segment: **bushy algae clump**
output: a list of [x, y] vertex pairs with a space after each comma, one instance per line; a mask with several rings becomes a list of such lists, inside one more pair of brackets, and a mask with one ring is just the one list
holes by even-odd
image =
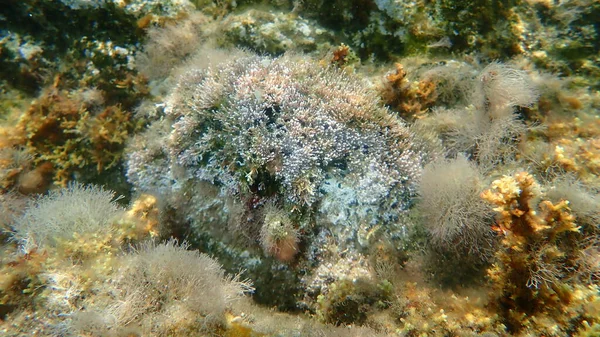
[[[0, 268], [3, 277], [0, 283], [0, 303], [6, 310], [4, 315], [8, 314], [15, 327], [9, 331], [18, 335], [35, 331], [43, 335], [64, 335], [64, 324], [73, 314], [86, 306], [85, 300], [94, 301], [99, 289], [112, 289], [107, 280], [119, 264], [117, 256], [130, 244], [134, 244], [157, 236], [156, 199], [143, 195], [127, 209], [118, 204], [114, 192], [92, 185], [71, 184], [68, 188], [59, 189], [31, 199], [21, 207], [7, 223], [12, 244], [4, 244]], [[33, 312], [36, 319], [27, 319]], [[3, 206], [9, 201], [2, 199]], [[18, 204], [14, 203], [8, 204], [13, 207]]]
[[506, 176], [493, 182], [491, 188], [482, 193], [482, 198], [496, 207], [497, 220], [494, 228], [502, 237], [494, 265], [487, 271], [493, 286], [494, 302], [509, 331], [514, 333], [529, 329], [535, 331], [564, 335], [568, 332], [569, 324], [574, 321], [598, 324], [598, 307], [600, 300], [598, 295], [597, 276], [600, 270], [594, 254], [598, 254], [597, 223], [587, 224], [584, 218], [579, 224], [569, 206], [569, 201], [564, 199], [554, 203], [544, 199], [543, 190], [531, 175], [524, 171], [511, 176]]

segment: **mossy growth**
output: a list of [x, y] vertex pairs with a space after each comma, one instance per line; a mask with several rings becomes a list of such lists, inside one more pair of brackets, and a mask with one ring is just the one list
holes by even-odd
[[324, 322], [339, 325], [355, 324], [360, 325], [365, 323], [370, 312], [387, 308], [390, 302], [390, 298], [393, 292], [393, 286], [389, 281], [383, 280], [376, 284], [367, 280], [355, 280], [343, 279], [335, 282], [329, 285], [328, 292], [317, 297], [317, 307], [316, 314], [319, 319]]
[[0, 76], [8, 80], [10, 84], [29, 93], [33, 93], [43, 87], [48, 72], [58, 68], [54, 60], [76, 50], [78, 54], [78, 59], [84, 59], [83, 49], [76, 48], [76, 43], [85, 37], [91, 41], [111, 41], [116, 45], [128, 45], [136, 43], [144, 32], [137, 27], [136, 18], [126, 12], [114, 2], [108, 1], [101, 7], [90, 10], [78, 10], [72, 9], [60, 1], [42, 1], [28, 0], [26, 1], [10, 1], [0, 4], [0, 10], [3, 14], [3, 20], [4, 28], [15, 34], [24, 37], [31, 38], [33, 43], [40, 46], [40, 56], [34, 59], [28, 64], [24, 64], [13, 51], [3, 48], [0, 54]]
[[92, 102], [85, 102], [81, 95], [59, 89], [56, 85], [46, 89], [22, 116], [16, 128], [24, 135], [24, 144], [27, 149], [34, 157], [34, 166], [50, 163], [54, 171], [53, 181], [57, 184], [63, 186], [71, 180], [74, 173], [89, 167], [95, 167], [95, 175], [119, 164], [125, 143], [129, 135], [134, 129], [134, 124], [131, 118], [131, 114], [123, 110], [120, 105], [115, 105], [100, 107], [94, 107]]
[[514, 0], [503, 2], [497, 2], [486, 0], [481, 0], [465, 2], [443, 0], [438, 3], [442, 17], [447, 21], [445, 29], [448, 36], [452, 36], [453, 47], [459, 50], [476, 51], [480, 52], [492, 59], [510, 56], [520, 53], [518, 24], [519, 18], [514, 9], [521, 4], [522, 0]]

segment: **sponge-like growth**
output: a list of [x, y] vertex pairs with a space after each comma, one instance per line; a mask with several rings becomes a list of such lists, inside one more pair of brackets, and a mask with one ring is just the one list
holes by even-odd
[[20, 243], [23, 250], [27, 252], [34, 248], [52, 247], [62, 240], [68, 240], [76, 235], [92, 234], [101, 236], [109, 234], [113, 229], [110, 223], [125, 212], [116, 202], [115, 193], [93, 185], [87, 186], [75, 183], [66, 188], [51, 192], [47, 195], [31, 201], [23, 215], [16, 220], [13, 226], [14, 236]]

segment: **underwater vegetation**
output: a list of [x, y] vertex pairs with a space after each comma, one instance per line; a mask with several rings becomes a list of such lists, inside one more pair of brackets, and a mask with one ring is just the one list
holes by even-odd
[[541, 198], [541, 188], [531, 175], [524, 171], [511, 176], [507, 176], [493, 182], [490, 189], [482, 192], [482, 198], [496, 206], [497, 218], [495, 230], [504, 234], [500, 244], [500, 248], [496, 253], [496, 261], [488, 271], [489, 277], [497, 291], [496, 301], [509, 329], [513, 331], [519, 331], [526, 327], [533, 327], [543, 331], [545, 326], [537, 327], [538, 322], [531, 318], [543, 316], [545, 320], [554, 321], [555, 327], [566, 327], [571, 320], [584, 321], [596, 319], [585, 316], [596, 311], [586, 307], [592, 303], [597, 302], [598, 288], [593, 275], [590, 280], [590, 274], [597, 274], [597, 270], [587, 270], [590, 266], [584, 257], [587, 249], [597, 250], [597, 223], [575, 222], [576, 218], [569, 209], [569, 201], [564, 199], [556, 203]]
[[0, 4], [0, 335], [7, 336], [561, 336], [598, 336], [600, 329], [600, 223], [598, 50], [598, 2], [585, 0], [488, 2], [368, 0], [338, 1], [89, 0], [27, 1]]
[[180, 245], [173, 240], [159, 245], [146, 243], [135, 252], [125, 257], [119, 262], [121, 266], [111, 281], [115, 285], [99, 296], [106, 297], [105, 302], [96, 301], [84, 311], [73, 316], [73, 330], [87, 332], [93, 336], [120, 335], [129, 333], [146, 336], [151, 335], [160, 336], [176, 334], [196, 334], [205, 331], [211, 331], [224, 324], [227, 306], [244, 293], [253, 290], [249, 284], [234, 277], [225, 276], [218, 263], [205, 254], [189, 250], [187, 244]]

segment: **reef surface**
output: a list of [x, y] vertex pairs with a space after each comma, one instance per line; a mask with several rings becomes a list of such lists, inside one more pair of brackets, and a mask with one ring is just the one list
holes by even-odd
[[9, 1], [0, 5], [0, 335], [11, 336], [600, 336], [600, 2], [593, 0], [542, 1], [370, 0], [58, 0]]

